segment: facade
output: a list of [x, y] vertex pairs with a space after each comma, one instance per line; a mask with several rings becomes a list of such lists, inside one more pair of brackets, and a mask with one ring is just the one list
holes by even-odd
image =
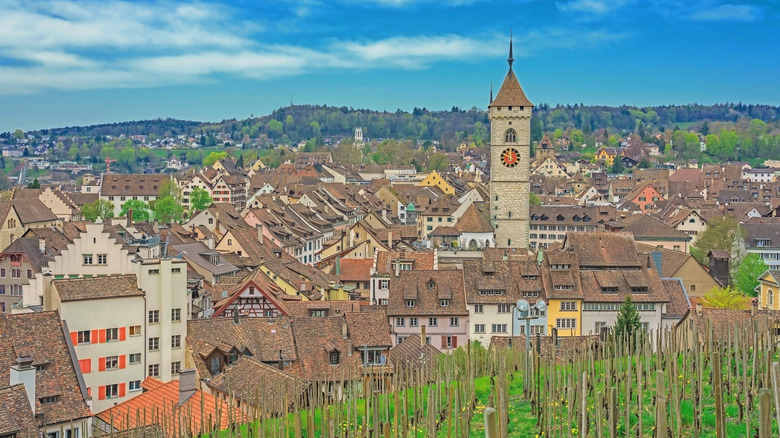
[[23, 300], [23, 290], [28, 288], [31, 281], [45, 263], [45, 241], [32, 237], [23, 237], [17, 239], [0, 254], [0, 313], [11, 313], [11, 307]]
[[742, 225], [745, 232], [745, 236], [744, 241], [745, 249], [748, 254], [758, 254], [765, 262], [771, 271], [780, 269], [780, 223], [747, 223]]
[[170, 179], [169, 175], [157, 174], [104, 174], [101, 180], [100, 198], [112, 202], [114, 206], [114, 216], [119, 216], [121, 211], [121, 207], [123, 203], [130, 199], [141, 200], [148, 203], [156, 200], [159, 194], [159, 189], [165, 181]]
[[491, 126], [491, 145], [490, 160], [491, 164], [490, 183], [490, 218], [496, 233], [496, 246], [502, 247], [527, 249], [528, 245], [528, 238], [530, 152], [530, 124], [533, 105], [525, 95], [512, 69], [512, 45], [510, 40], [509, 70], [495, 100], [490, 103], [488, 110]]
[[371, 304], [382, 305], [387, 305], [389, 296], [391, 282], [398, 278], [402, 271], [425, 270], [434, 270], [438, 269], [437, 251], [431, 252], [380, 251], [374, 253], [374, 261], [371, 269], [370, 298]]

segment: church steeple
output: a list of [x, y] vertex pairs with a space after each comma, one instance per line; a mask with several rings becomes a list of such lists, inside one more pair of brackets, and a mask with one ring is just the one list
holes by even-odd
[[511, 72], [512, 68], [512, 65], [514, 61], [513, 54], [512, 34], [510, 29], [510, 41], [509, 56], [507, 60], [507, 61], [509, 65], [509, 69]]
[[492, 103], [493, 99], [493, 85], [491, 80], [490, 87], [490, 99], [489, 103]]

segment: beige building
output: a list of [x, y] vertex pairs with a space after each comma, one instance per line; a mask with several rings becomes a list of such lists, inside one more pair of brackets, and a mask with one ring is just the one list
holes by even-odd
[[512, 69], [513, 58], [512, 53], [512, 45], [510, 40], [509, 70], [495, 99], [490, 103], [488, 110], [491, 126], [491, 135], [490, 214], [496, 237], [497, 247], [521, 248], [526, 249], [528, 245], [530, 146], [530, 124], [533, 105], [525, 95]]
[[0, 202], [0, 247], [5, 248], [14, 240], [22, 235], [26, 230], [14, 206], [13, 202], [9, 201]]

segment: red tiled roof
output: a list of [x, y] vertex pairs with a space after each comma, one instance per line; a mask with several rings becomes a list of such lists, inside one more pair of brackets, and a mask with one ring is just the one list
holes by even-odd
[[340, 269], [339, 279], [342, 281], [355, 281], [366, 282], [370, 280], [370, 271], [373, 265], [373, 259], [342, 259], [339, 261]]

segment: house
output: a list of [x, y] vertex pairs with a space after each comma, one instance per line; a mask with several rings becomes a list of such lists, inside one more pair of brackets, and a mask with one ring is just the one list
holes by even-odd
[[81, 220], [81, 212], [79, 207], [67, 196], [60, 189], [49, 186], [42, 189], [15, 189], [13, 195], [13, 199], [18, 200], [22, 199], [27, 200], [36, 199], [40, 201], [57, 217], [62, 220], [69, 221], [77, 221]]
[[604, 224], [618, 218], [617, 210], [612, 207], [547, 206], [531, 205], [529, 211], [530, 215], [529, 236], [529, 241], [531, 248], [540, 250], [545, 249], [556, 242], [563, 242], [568, 232], [591, 232], [604, 229]]
[[136, 397], [121, 403], [96, 415], [94, 428], [104, 435], [112, 435], [120, 432], [139, 433], [144, 434], [148, 431], [156, 431], [155, 435], [164, 436], [200, 436], [227, 429], [234, 425], [243, 423], [247, 418], [240, 409], [196, 388], [196, 377], [193, 370], [185, 370], [180, 380], [164, 382], [152, 377], [147, 378], [141, 383], [144, 391]]
[[768, 266], [770, 270], [775, 270], [780, 269], [780, 223], [746, 223], [741, 225], [744, 231], [744, 241], [745, 251], [749, 254], [758, 254], [765, 262]]
[[597, 151], [595, 156], [596, 160], [604, 162], [604, 164], [608, 166], [612, 166], [616, 157], [622, 157], [624, 154], [624, 148], [608, 147], [602, 147]]
[[544, 134], [540, 142], [537, 146], [535, 150], [535, 154], [534, 161], [539, 162], [547, 158], [555, 159], [555, 146], [548, 136], [548, 134]]
[[204, 278], [204, 281], [211, 285], [219, 284], [223, 277], [231, 276], [239, 273], [239, 268], [231, 263], [221, 254], [217, 251], [211, 249], [202, 242], [194, 242], [171, 245], [171, 250], [188, 262], [189, 267]]
[[655, 188], [650, 183], [644, 182], [646, 183], [641, 183], [623, 198], [638, 206], [641, 211], [646, 212], [655, 209], [656, 203], [665, 200]]
[[480, 249], [484, 247], [493, 247], [496, 245], [495, 238], [495, 230], [483, 213], [478, 208], [475, 204], [471, 204], [462, 215], [458, 219], [455, 226], [459, 233], [458, 247], [463, 248], [471, 248]]
[[780, 271], [770, 269], [759, 275], [758, 298], [758, 303], [759, 309], [772, 310], [780, 310]]
[[265, 317], [288, 316], [290, 312], [283, 300], [286, 295], [276, 284], [271, 281], [263, 271], [258, 269], [229, 292], [227, 298], [215, 304], [215, 311], [212, 317], [230, 317], [236, 314], [248, 317]]
[[[539, 265], [535, 260], [526, 261], [512, 260], [490, 261], [463, 261], [463, 274], [467, 308], [469, 312], [469, 340], [479, 342], [487, 348], [493, 336], [512, 336], [514, 332], [525, 333], [525, 324], [516, 324], [517, 310], [515, 304], [522, 298], [533, 305], [539, 300], [545, 300]], [[531, 333], [544, 335], [547, 322], [545, 313], [534, 310], [532, 314], [536, 319], [531, 320]]]
[[419, 375], [423, 382], [431, 382], [436, 376], [438, 357], [443, 353], [438, 349], [434, 347], [418, 334], [412, 334], [396, 345], [389, 350], [389, 358], [395, 366], [395, 371], [399, 382], [412, 385], [418, 375]]
[[[89, 435], [92, 414], [87, 402], [90, 397], [82, 376], [69, 334], [67, 324], [61, 320], [58, 312], [39, 312], [26, 314], [6, 315], [0, 314], [0, 376], [7, 380], [2, 383], [2, 387], [24, 382], [25, 401], [35, 414], [35, 421], [25, 426], [33, 426], [36, 432], [52, 438], [62, 438]], [[7, 406], [0, 415], [0, 428], [15, 429], [6, 421], [12, 418], [19, 419], [21, 406]], [[26, 428], [17, 423], [17, 435]]]
[[448, 351], [468, 342], [469, 326], [469, 314], [466, 306], [463, 273], [459, 271], [401, 271], [399, 277], [390, 284], [387, 313], [390, 320], [394, 346], [411, 334], [422, 333], [432, 345], [442, 351]]
[[30, 281], [47, 264], [46, 240], [33, 237], [19, 237], [0, 254], [0, 313], [11, 313], [11, 307], [21, 301], [23, 296], [23, 289], [29, 288]]
[[121, 207], [124, 202], [131, 199], [144, 201], [148, 203], [154, 201], [158, 198], [160, 189], [165, 181], [170, 180], [170, 176], [161, 174], [104, 174], [101, 180], [100, 194], [100, 198], [111, 202], [114, 206], [114, 216], [119, 216], [121, 211]]
[[388, 301], [391, 282], [396, 281], [402, 271], [409, 271], [424, 270], [426, 271], [438, 269], [438, 254], [436, 250], [429, 252], [387, 251], [380, 251], [375, 253], [371, 270], [370, 299], [371, 304], [387, 305]]
[[440, 189], [444, 194], [453, 195], [455, 194], [455, 188], [444, 178], [439, 173], [434, 170], [429, 173], [418, 185], [421, 186], [436, 187]]
[[347, 258], [343, 259], [337, 258], [334, 271], [331, 273], [346, 287], [350, 288], [356, 296], [362, 299], [368, 299], [370, 295], [371, 283], [371, 269], [374, 263], [374, 258]]
[[690, 251], [689, 245], [692, 239], [691, 236], [675, 229], [655, 218], [648, 215], [641, 214], [630, 216], [623, 220], [624, 228], [620, 231], [623, 233], [631, 233], [635, 242], [636, 242], [686, 253]]
[[718, 282], [710, 273], [711, 271], [703, 266], [690, 254], [672, 250], [643, 243], [636, 243], [637, 249], [643, 253], [650, 254], [662, 278], [673, 278], [680, 279], [683, 283], [686, 292], [688, 296], [697, 297], [701, 297], [710, 292], [713, 288], [721, 286]]

